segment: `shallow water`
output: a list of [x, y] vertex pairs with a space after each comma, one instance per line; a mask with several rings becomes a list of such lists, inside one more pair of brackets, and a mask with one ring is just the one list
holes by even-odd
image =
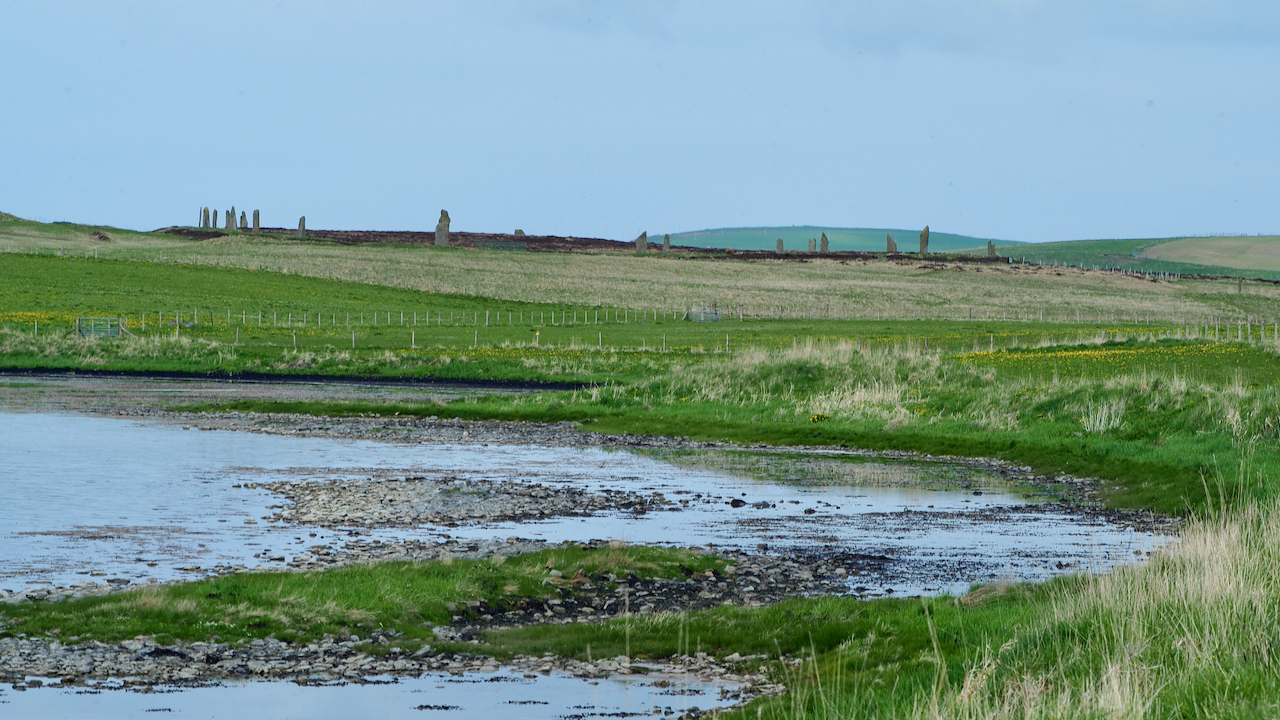
[[[421, 444], [326, 439], [227, 431], [201, 431], [168, 424], [86, 416], [0, 413], [0, 472], [5, 500], [0, 508], [0, 587], [15, 590], [33, 581], [69, 584], [87, 578], [167, 579], [184, 576], [180, 568], [232, 564], [279, 566], [307, 546], [345, 542], [347, 531], [262, 521], [282, 499], [263, 490], [233, 487], [245, 481], [362, 476], [362, 471], [574, 485], [585, 489], [660, 490], [671, 500], [690, 499], [687, 509], [635, 515], [626, 512], [445, 528], [429, 526], [362, 531], [363, 539], [489, 539], [516, 536], [554, 541], [602, 539], [784, 551], [829, 548], [893, 558], [883, 575], [852, 578], [849, 586], [902, 593], [962, 592], [969, 584], [998, 578], [1037, 579], [1077, 568], [1107, 569], [1159, 544], [1163, 538], [1032, 505], [990, 477], [960, 465], [872, 461], [849, 454], [823, 453], [820, 472], [785, 453], [760, 462], [761, 454], [632, 452], [589, 448]], [[730, 497], [769, 506], [730, 508]]]
[[664, 676], [670, 687], [654, 687], [655, 676], [588, 681], [558, 674], [530, 679], [501, 670], [497, 673], [456, 676], [433, 674], [372, 684], [341, 684], [301, 686], [285, 682], [233, 682], [193, 688], [157, 687], [145, 690], [109, 689], [110, 685], [63, 688], [44, 687], [23, 692], [0, 689], [0, 716], [54, 720], [119, 720], [163, 717], [206, 718], [345, 720], [353, 718], [444, 718], [458, 720], [516, 717], [527, 719], [654, 716], [654, 711], [671, 709], [676, 716], [694, 707], [705, 710], [732, 704], [719, 693], [734, 686]]

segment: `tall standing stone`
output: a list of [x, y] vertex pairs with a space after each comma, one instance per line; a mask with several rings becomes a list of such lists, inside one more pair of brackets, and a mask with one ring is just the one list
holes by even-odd
[[240, 214], [239, 228], [242, 230], [248, 230], [248, 224], [246, 214], [243, 210]]
[[820, 247], [821, 253], [825, 254], [829, 252], [829, 241], [825, 233], [822, 233], [820, 240]]
[[889, 233], [886, 236], [886, 253], [891, 254], [895, 254], [898, 252], [896, 243]]
[[297, 237], [301, 238], [305, 236], [306, 229], [305, 222], [305, 216], [301, 216], [299, 220], [298, 225], [297, 234], [296, 232]]
[[234, 231], [234, 221], [232, 209], [225, 212], [225, 230], [230, 231]]
[[206, 207], [203, 210], [202, 224], [201, 227], [204, 228], [210, 228], [210, 208]]
[[442, 209], [435, 231], [435, 246], [449, 246], [449, 238], [450, 218], [446, 210]]
[[664, 234], [663, 241], [663, 253], [669, 253], [671, 248], [670, 239], [669, 234]]
[[922, 256], [927, 255], [929, 251], [928, 247], [929, 241], [929, 229], [926, 225], [920, 235], [920, 247], [919, 254]]
[[808, 248], [809, 252], [817, 252], [817, 240], [814, 238], [810, 238], [808, 242]]
[[997, 256], [994, 244], [992, 241], [988, 241], [987, 246], [987, 258], [995, 258], [999, 256]]
[[253, 225], [252, 229], [254, 233], [260, 232], [260, 219], [259, 210], [255, 209], [253, 213]]
[[780, 253], [784, 252], [784, 242], [782, 238], [778, 238], [776, 242], [776, 253]]
[[236, 210], [234, 206], [232, 206], [230, 212], [230, 219], [227, 225], [227, 229], [234, 232], [237, 228], [236, 221]]
[[636, 251], [638, 254], [647, 253], [647, 231], [643, 231], [636, 239]]

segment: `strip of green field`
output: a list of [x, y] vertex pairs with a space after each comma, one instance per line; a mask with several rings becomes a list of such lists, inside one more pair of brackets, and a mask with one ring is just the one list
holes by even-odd
[[[790, 251], [807, 251], [809, 239], [819, 240], [825, 233], [832, 251], [884, 252], [886, 248], [886, 235], [892, 235], [902, 252], [914, 252], [918, 250], [920, 230], [851, 228], [815, 226], [766, 227], [722, 228], [676, 233], [670, 235], [673, 244], [703, 248], [732, 248], [736, 250], [775, 250], [778, 238], [784, 240], [784, 249]], [[930, 231], [929, 244], [931, 252], [946, 252], [986, 245], [987, 239], [949, 233]], [[1002, 245], [1022, 245], [1015, 242], [997, 241]], [[654, 235], [651, 241], [662, 236]]]
[[523, 600], [569, 597], [584, 581], [608, 585], [607, 576], [681, 579], [713, 569], [723, 571], [723, 559], [676, 549], [649, 547], [599, 547], [570, 546], [524, 555], [477, 560], [360, 564], [316, 572], [249, 573], [51, 604], [29, 603], [11, 606], [0, 613], [0, 632], [115, 641], [146, 635], [162, 641], [207, 641], [216, 636], [234, 644], [271, 636], [291, 642], [311, 642], [330, 635], [360, 634], [363, 629], [388, 628], [404, 633], [404, 642], [417, 646], [434, 638], [430, 624], [449, 624], [454, 616], [472, 613], [467, 603], [482, 602], [497, 610], [520, 608]]
[[[1107, 334], [1158, 330], [1166, 326], [1127, 322], [1048, 323], [1037, 320], [861, 320], [753, 318], [723, 310], [717, 322], [691, 322], [687, 312], [649, 307], [575, 306], [556, 303], [521, 303], [241, 269], [25, 255], [0, 255], [0, 365], [11, 368], [88, 369], [170, 372], [316, 374], [603, 383], [642, 378], [717, 355], [752, 350], [778, 350], [812, 341], [851, 340], [871, 346], [901, 345], [947, 351], [1016, 347]], [[83, 340], [70, 333], [79, 317], [121, 317], [131, 334], [118, 340]]]
[[[1087, 240], [1009, 245], [997, 244], [997, 252], [1003, 256], [1025, 261], [1099, 268], [1116, 268], [1138, 272], [1253, 278], [1267, 280], [1280, 280], [1280, 272], [1270, 267], [1234, 262], [1228, 265], [1203, 262], [1183, 262], [1143, 256], [1147, 251], [1151, 251], [1163, 244], [1177, 242], [1181, 245], [1194, 241], [1207, 246], [1219, 241], [1254, 240], [1258, 238], [1186, 238]], [[1213, 252], [1192, 253], [1183, 251], [1188, 257], [1213, 258]]]

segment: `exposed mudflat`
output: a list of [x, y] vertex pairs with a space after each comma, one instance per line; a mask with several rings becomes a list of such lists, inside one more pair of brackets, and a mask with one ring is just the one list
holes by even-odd
[[670, 508], [675, 505], [660, 493], [645, 494], [623, 491], [586, 492], [578, 488], [454, 477], [432, 478], [418, 476], [393, 479], [330, 480], [325, 482], [287, 481], [248, 483], [242, 487], [265, 489], [292, 501], [293, 507], [278, 510], [270, 519], [326, 527], [380, 527], [430, 524], [451, 527], [470, 522], [515, 521], [570, 516], [584, 516], [603, 511], [622, 511], [637, 514]]

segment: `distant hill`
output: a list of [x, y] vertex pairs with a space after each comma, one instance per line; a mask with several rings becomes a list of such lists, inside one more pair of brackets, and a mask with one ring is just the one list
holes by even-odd
[[[790, 226], [786, 227], [761, 227], [712, 229], [671, 234], [671, 244], [697, 247], [730, 248], [737, 250], [774, 250], [777, 238], [782, 238], [786, 250], [807, 250], [809, 238], [819, 239], [824, 232], [828, 237], [831, 251], [861, 251], [884, 252], [886, 243], [886, 234], [892, 235], [900, 250], [914, 252], [918, 250], [920, 230], [894, 229], [841, 228], [813, 226]], [[930, 230], [930, 251], [949, 252], [986, 246], [987, 239]], [[1022, 244], [1009, 241], [995, 241], [999, 245]], [[654, 234], [650, 240], [661, 240], [661, 234]]]
[[996, 244], [997, 250], [1001, 255], [1029, 261], [1052, 262], [1086, 266], [1196, 275], [1213, 275], [1280, 280], [1280, 236], [1226, 236], [1222, 237], [1191, 237], [1065, 241], [1048, 243]]

